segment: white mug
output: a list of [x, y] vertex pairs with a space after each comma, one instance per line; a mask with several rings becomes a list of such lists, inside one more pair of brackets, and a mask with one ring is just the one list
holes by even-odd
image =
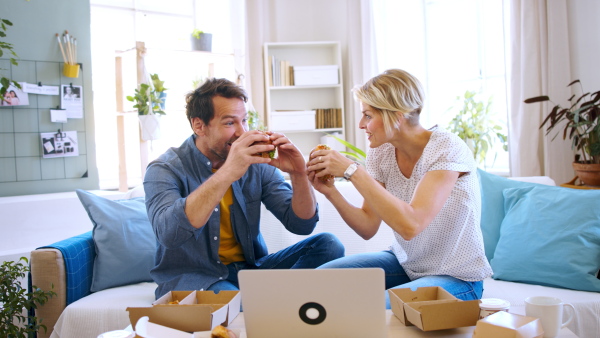
[[[526, 315], [531, 317], [540, 318], [545, 338], [552, 338], [557, 336], [560, 330], [569, 324], [573, 319], [575, 312], [574, 307], [570, 304], [562, 302], [559, 298], [542, 296], [537, 296], [533, 297], [528, 297], [525, 301], [525, 305]], [[563, 324], [563, 309], [568, 306], [571, 310], [568, 319]]]

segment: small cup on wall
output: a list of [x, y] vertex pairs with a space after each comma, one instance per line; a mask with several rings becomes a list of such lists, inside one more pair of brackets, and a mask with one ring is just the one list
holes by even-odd
[[79, 74], [80, 65], [78, 64], [73, 64], [65, 63], [63, 69], [63, 75], [66, 77], [77, 78]]

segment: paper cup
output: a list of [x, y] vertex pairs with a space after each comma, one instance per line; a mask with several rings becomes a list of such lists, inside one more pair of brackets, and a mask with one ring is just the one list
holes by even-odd
[[502, 311], [508, 312], [510, 307], [510, 303], [506, 300], [494, 298], [487, 298], [481, 299], [480, 306], [480, 320], [488, 316], [497, 312]]
[[69, 64], [65, 63], [64, 66], [63, 71], [63, 75], [66, 77], [77, 78], [79, 74], [79, 70], [80, 68], [79, 64]]

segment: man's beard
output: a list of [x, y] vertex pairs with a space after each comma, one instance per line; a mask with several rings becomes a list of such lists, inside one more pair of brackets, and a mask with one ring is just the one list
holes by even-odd
[[[215, 148], [210, 149], [211, 152], [222, 160], [224, 161], [227, 159], [232, 143], [235, 142], [236, 139], [228, 141], [226, 145], [226, 146], [220, 150], [214, 149]], [[229, 147], [229, 149], [226, 148]]]

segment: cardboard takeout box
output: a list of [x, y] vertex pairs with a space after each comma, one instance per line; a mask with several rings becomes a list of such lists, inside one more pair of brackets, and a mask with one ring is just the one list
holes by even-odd
[[[239, 291], [221, 291], [217, 294], [212, 291], [172, 291], [157, 300], [149, 307], [131, 307], [127, 308], [132, 326], [135, 331], [135, 325], [141, 317], [148, 316], [150, 322], [170, 328], [186, 332], [209, 331], [218, 325], [228, 326], [239, 313], [241, 300], [241, 296]], [[179, 304], [168, 304], [174, 300], [179, 300]]]
[[[136, 338], [158, 337], [179, 338], [212, 338], [212, 331], [202, 331], [190, 333], [173, 329], [150, 322], [148, 317], [141, 317], [136, 324], [137, 329], [136, 332]], [[245, 331], [238, 329], [233, 329], [232, 332], [239, 338], [246, 338]]]
[[479, 318], [479, 300], [467, 301], [463, 301], [458, 299], [440, 287], [421, 287], [413, 291], [409, 288], [400, 288], [388, 289], [392, 310], [396, 317], [406, 326], [414, 325], [425, 331], [439, 330], [476, 325]]
[[473, 337], [482, 338], [542, 338], [544, 332], [539, 319], [506, 312], [500, 311], [478, 321], [474, 332]]

